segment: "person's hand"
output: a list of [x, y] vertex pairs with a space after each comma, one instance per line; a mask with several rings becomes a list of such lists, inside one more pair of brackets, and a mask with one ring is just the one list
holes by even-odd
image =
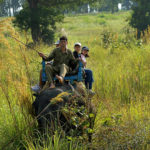
[[80, 60], [78, 61], [82, 61], [82, 58], [80, 57], [76, 59]]
[[42, 53], [40, 52], [39, 52], [38, 51], [39, 56], [43, 58], [46, 56]]
[[80, 62], [82, 59], [80, 56], [79, 58]]

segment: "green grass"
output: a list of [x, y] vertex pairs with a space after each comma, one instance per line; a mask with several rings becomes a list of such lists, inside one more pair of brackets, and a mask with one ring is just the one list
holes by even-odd
[[[56, 37], [56, 41], [59, 34], [66, 34], [68, 37], [68, 47], [73, 50], [73, 46], [75, 42], [80, 42], [90, 48], [90, 57], [88, 60], [88, 68], [93, 70], [95, 80], [93, 90], [97, 93], [92, 100], [92, 103], [96, 105], [98, 111], [95, 123], [93, 137], [92, 146], [97, 149], [115, 150], [120, 149], [149, 149], [150, 137], [149, 133], [150, 125], [150, 101], [150, 49], [148, 41], [146, 43], [135, 40], [135, 30], [128, 26], [127, 18], [130, 17], [130, 12], [120, 12], [113, 15], [109, 13], [91, 14], [70, 16], [66, 16], [64, 23], [57, 25], [58, 27]], [[36, 148], [34, 142], [40, 150], [41, 148], [40, 142], [42, 138], [32, 136], [38, 124], [30, 125], [34, 120], [30, 114], [31, 104], [33, 101], [30, 91], [30, 84], [34, 84], [38, 82], [39, 75], [39, 71], [41, 67], [41, 60], [34, 51], [26, 49], [13, 40], [9, 38], [4, 37], [0, 33], [0, 59], [0, 74], [1, 78], [0, 83], [0, 113], [0, 140], [0, 148], [6, 144], [6, 149], [20, 149], [24, 147], [31, 150]], [[45, 144], [44, 149], [86, 149], [84, 146], [89, 144], [75, 139], [70, 143], [65, 138], [61, 138], [56, 132], [55, 139], [55, 144], [52, 146], [51, 137], [49, 139], [49, 145]], [[8, 19], [0, 24], [0, 30], [3, 26], [3, 32], [9, 31], [12, 35], [16, 36], [25, 42], [24, 33], [19, 33], [11, 27], [10, 20]], [[50, 47], [41, 44], [37, 49], [47, 54], [54, 48]], [[10, 28], [5, 29], [8, 25]], [[11, 138], [14, 140], [10, 143]]]

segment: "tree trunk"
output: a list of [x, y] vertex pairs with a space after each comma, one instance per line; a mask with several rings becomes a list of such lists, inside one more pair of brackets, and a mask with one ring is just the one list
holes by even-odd
[[40, 38], [40, 29], [39, 23], [38, 19], [39, 21], [38, 12], [38, 5], [37, 7], [38, 3], [38, 0], [28, 0], [29, 5], [31, 12], [31, 33], [33, 41], [35, 44], [39, 42]]
[[33, 23], [31, 23], [31, 33], [33, 42], [36, 44], [39, 42], [40, 38], [40, 30], [38, 24], [36, 25]]
[[8, 4], [9, 2], [9, 16], [11, 17], [12, 16], [11, 11], [11, 0], [9, 0]]
[[16, 15], [15, 14], [15, 7], [13, 6], [12, 8], [13, 12], [12, 16]]
[[141, 32], [138, 28], [137, 30], [137, 39], [140, 39], [141, 37]]
[[144, 38], [145, 35], [145, 31], [143, 29], [142, 34]]
[[114, 9], [112, 5], [111, 10], [112, 15], [114, 13]]
[[115, 10], [114, 9], [115, 5], [113, 0], [111, 3], [111, 13], [113, 14]]
[[9, 6], [8, 11], [8, 17], [11, 17], [11, 10]]
[[131, 1], [127, 0], [126, 5], [126, 9], [129, 10], [130, 8], [130, 2]]

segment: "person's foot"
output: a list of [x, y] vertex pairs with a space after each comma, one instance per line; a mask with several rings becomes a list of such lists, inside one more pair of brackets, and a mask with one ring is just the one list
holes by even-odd
[[32, 91], [36, 92], [36, 93], [40, 91], [40, 89], [41, 89], [39, 85], [38, 84], [36, 85], [31, 87]]
[[40, 93], [49, 88], [49, 82], [47, 80], [45, 84], [43, 87], [40, 91]]
[[59, 81], [62, 85], [64, 80], [63, 77], [56, 75], [56, 77]]
[[55, 87], [54, 83], [52, 83], [49, 88], [51, 89], [55, 88]]
[[88, 93], [92, 98], [95, 94], [95, 92], [91, 91], [93, 90], [88, 90]]

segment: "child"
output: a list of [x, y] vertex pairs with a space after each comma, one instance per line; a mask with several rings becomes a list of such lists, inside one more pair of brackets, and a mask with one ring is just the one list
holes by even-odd
[[91, 70], [90, 69], [86, 69], [86, 67], [87, 63], [86, 58], [89, 57], [88, 52], [89, 52], [89, 48], [85, 46], [83, 47], [82, 48], [81, 55], [81, 59], [84, 66], [84, 69], [86, 74], [85, 83], [86, 87], [89, 91], [90, 96], [91, 95], [95, 95], [95, 92], [92, 91], [92, 85], [94, 81], [93, 78], [93, 74]]
[[74, 46], [74, 50], [73, 54], [76, 59], [78, 59], [80, 55], [81, 47], [81, 43], [75, 43]]
[[92, 90], [92, 85], [94, 81], [93, 78], [93, 74], [91, 70], [90, 69], [86, 69], [86, 63], [87, 65], [86, 57], [89, 57], [88, 52], [89, 52], [89, 48], [88, 47], [84, 47], [83, 46], [82, 51], [80, 56], [81, 47], [81, 43], [75, 43], [74, 48], [75, 49], [73, 53], [75, 58], [77, 59], [81, 59], [81, 60], [83, 64], [86, 75], [85, 82], [86, 87], [89, 91], [90, 96], [91, 95], [95, 95], [95, 94]]

